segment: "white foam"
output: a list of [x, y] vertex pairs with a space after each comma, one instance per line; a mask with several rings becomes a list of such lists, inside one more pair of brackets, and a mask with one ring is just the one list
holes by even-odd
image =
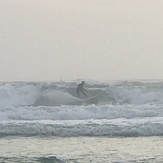
[[138, 105], [145, 104], [159, 103], [163, 103], [163, 87], [144, 87], [146, 86], [141, 87], [131, 86], [133, 87], [127, 86], [120, 86], [118, 87], [108, 87], [107, 93], [108, 92], [117, 102], [120, 101], [121, 101], [125, 103]]
[[4, 122], [0, 123], [0, 135], [19, 135], [28, 136], [37, 135], [58, 136], [126, 136], [158, 136], [162, 136], [163, 134], [163, 118], [161, 117], [156, 117], [158, 118], [130, 119], [131, 120], [127, 119], [105, 120], [100, 120], [68, 121], [20, 121]]
[[39, 94], [39, 88], [34, 86], [35, 85], [23, 84], [3, 84], [5, 85], [0, 85], [0, 106], [14, 106], [29, 105], [34, 103], [37, 98]]
[[48, 83], [0, 83], [0, 135], [44, 135], [67, 136], [72, 136], [89, 135], [102, 136], [106, 135], [111, 136], [144, 136], [163, 135], [163, 83], [135, 83], [125, 82], [118, 85], [113, 85], [98, 83], [87, 83], [88, 96], [97, 95], [99, 101], [98, 105], [84, 105], [83, 101], [75, 97], [76, 95], [76, 90], [77, 83]]
[[49, 120], [71, 120], [94, 119], [108, 119], [125, 118], [132, 119], [130, 118], [143, 117], [158, 117], [162, 116], [163, 118], [163, 105], [141, 105], [137, 106], [133, 105], [106, 105], [98, 106], [94, 105], [84, 106], [69, 106], [63, 105], [65, 106], [57, 106], [53, 107], [47, 106], [39, 106], [35, 107], [33, 106], [15, 107], [10, 107], [0, 108], [0, 119], [3, 120], [40, 120], [44, 119]]

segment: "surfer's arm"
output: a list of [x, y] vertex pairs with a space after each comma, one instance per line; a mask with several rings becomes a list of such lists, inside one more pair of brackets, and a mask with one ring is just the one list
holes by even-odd
[[82, 87], [82, 90], [88, 93], [88, 91]]

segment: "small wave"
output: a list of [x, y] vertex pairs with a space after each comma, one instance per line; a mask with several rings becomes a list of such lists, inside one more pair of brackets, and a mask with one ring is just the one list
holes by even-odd
[[36, 162], [43, 163], [53, 163], [51, 162], [56, 163], [66, 163], [64, 160], [59, 158], [55, 156], [44, 156], [40, 157], [0, 157], [0, 162], [15, 163], [21, 162], [25, 162], [36, 163]]
[[140, 117], [138, 118], [149, 117], [163, 117], [163, 105], [141, 105], [137, 106], [125, 105], [106, 105], [98, 106], [94, 105], [82, 106], [69, 106], [63, 105], [65, 106], [57, 106], [53, 107], [45, 106], [41, 106], [33, 107], [35, 106], [14, 107], [10, 107], [0, 108], [0, 117], [1, 121], [4, 120], [43, 120], [41, 119], [50, 120], [75, 120], [94, 119], [108, 119], [125, 118], [130, 119]]
[[62, 136], [66, 137], [71, 136], [103, 136], [118, 137], [125, 136], [123, 137], [148, 136], [163, 136], [163, 118], [159, 117], [155, 118], [134, 119], [130, 120], [126, 119], [106, 120], [98, 120], [76, 121], [33, 121], [27, 122], [28, 121], [15, 122], [6, 122], [0, 123], [0, 135], [3, 136], [7, 136], [11, 135], [18, 136], [39, 136], [43, 135], [48, 136]]
[[0, 119], [3, 120], [55, 120], [75, 120], [96, 119], [108, 119], [125, 118], [130, 119], [139, 117], [143, 118], [144, 117], [163, 117], [163, 105], [141, 105], [137, 106], [125, 105], [106, 105], [98, 106], [94, 105], [82, 106], [69, 106], [63, 105], [65, 106], [57, 106], [53, 107], [45, 106], [41, 106], [33, 107], [35, 106], [14, 107], [10, 107], [0, 108]]
[[48, 162], [47, 163], [53, 162], [54, 163], [67, 163], [62, 159], [61, 159], [55, 156], [47, 156], [45, 157], [39, 157], [34, 159], [35, 161], [44, 163]]

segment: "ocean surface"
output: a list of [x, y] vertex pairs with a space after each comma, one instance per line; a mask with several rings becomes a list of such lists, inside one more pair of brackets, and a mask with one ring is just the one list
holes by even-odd
[[86, 80], [85, 88], [88, 92], [88, 100], [82, 94], [80, 99], [76, 97], [76, 87], [81, 81], [77, 80], [68, 82], [8, 82], [0, 83], [0, 163], [77, 163], [149, 163], [163, 163], [163, 80], [133, 81], [113, 81], [103, 82], [90, 80]]

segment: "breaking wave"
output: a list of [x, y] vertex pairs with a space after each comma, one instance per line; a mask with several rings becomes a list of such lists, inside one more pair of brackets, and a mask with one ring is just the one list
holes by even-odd
[[[21, 106], [25, 105], [46, 106], [69, 105], [79, 105], [86, 104], [76, 97], [76, 92], [77, 82], [72, 82], [68, 83], [0, 83], [0, 106]], [[100, 105], [107, 104], [131, 104], [135, 105], [148, 104], [154, 104], [152, 103], [163, 104], [163, 82], [152, 83], [140, 82], [123, 82], [107, 84], [105, 83], [99, 83], [87, 82], [86, 86], [85, 86], [88, 91], [88, 95], [89, 97], [97, 95], [97, 100], [91, 103]]]

